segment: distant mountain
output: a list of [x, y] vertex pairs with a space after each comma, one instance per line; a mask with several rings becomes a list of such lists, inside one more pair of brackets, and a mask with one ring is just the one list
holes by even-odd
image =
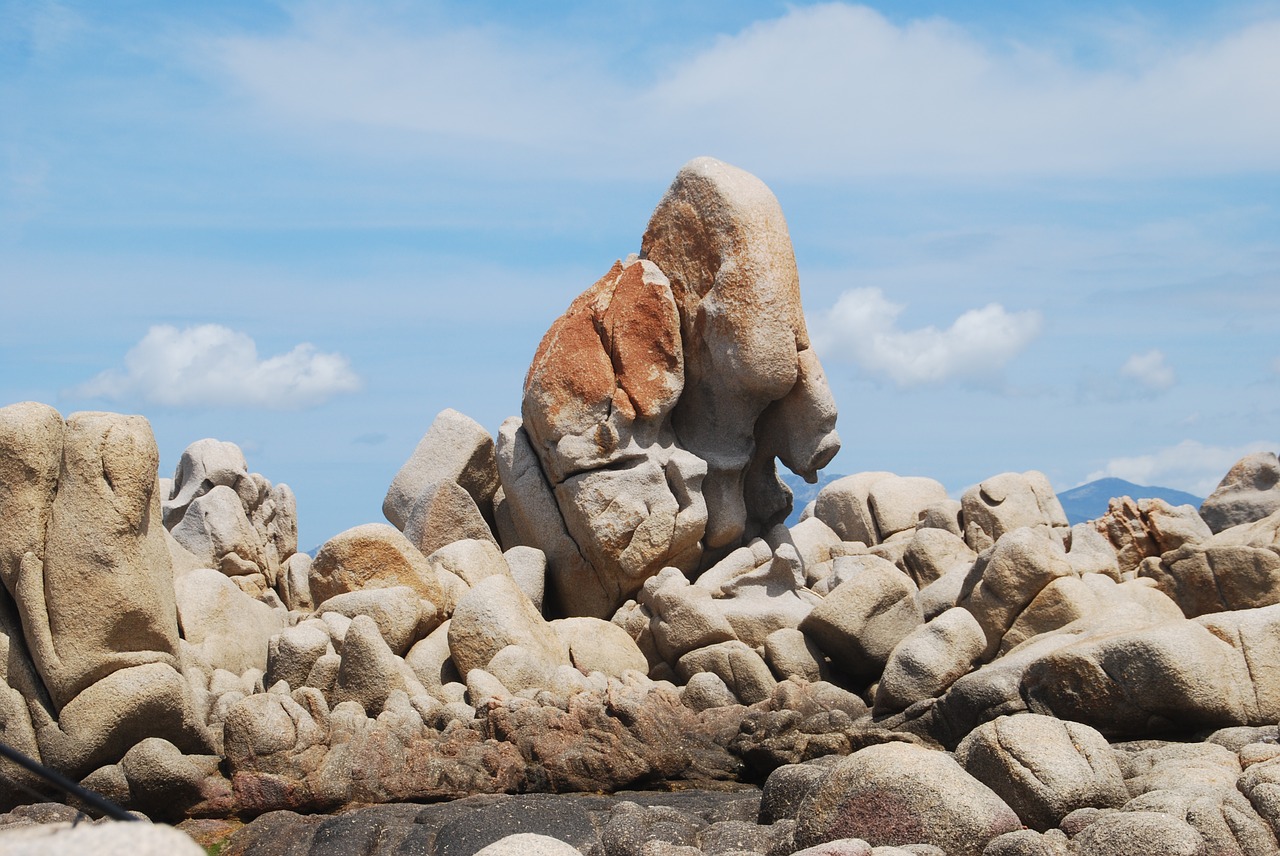
[[1118, 478], [1103, 478], [1057, 494], [1071, 524], [1092, 520], [1105, 514], [1110, 500], [1117, 497], [1128, 496], [1136, 500], [1144, 498], [1160, 498], [1174, 506], [1189, 504], [1198, 508], [1205, 500], [1189, 493], [1169, 488], [1141, 486]]
[[800, 516], [807, 504], [815, 499], [822, 488], [829, 483], [843, 477], [843, 474], [834, 474], [820, 473], [818, 482], [814, 484], [809, 484], [800, 477], [788, 471], [779, 466], [779, 478], [791, 489], [793, 496], [793, 506], [792, 511], [785, 522], [788, 527], [795, 525], [799, 520]]

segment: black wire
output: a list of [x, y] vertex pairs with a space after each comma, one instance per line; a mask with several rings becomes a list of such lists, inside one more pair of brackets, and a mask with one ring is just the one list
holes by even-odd
[[[67, 778], [60, 773], [32, 759], [0, 740], [0, 755], [39, 776], [66, 793], [79, 799], [112, 819], [126, 821], [134, 821], [138, 819], [113, 802]], [[32, 793], [30, 789], [23, 787], [27, 792]]]

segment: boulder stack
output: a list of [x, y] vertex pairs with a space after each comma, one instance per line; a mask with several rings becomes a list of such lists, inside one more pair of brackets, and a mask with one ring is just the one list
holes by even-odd
[[[172, 481], [158, 480], [156, 443], [141, 416], [58, 412], [33, 402], [0, 408], [0, 739], [127, 806], [164, 819], [258, 818], [231, 837], [226, 854], [285, 839], [290, 853], [324, 853], [341, 839], [360, 852], [569, 852], [615, 856], [725, 854], [1047, 854], [1280, 853], [1280, 518], [1273, 456], [1250, 456], [1236, 465], [1201, 509], [1117, 496], [1101, 518], [1070, 527], [1045, 475], [1035, 471], [996, 474], [954, 498], [929, 477], [866, 471], [830, 482], [793, 527], [774, 461], [812, 479], [836, 450], [835, 408], [804, 328], [794, 261], [778, 203], [759, 180], [715, 160], [687, 164], [656, 209], [637, 254], [615, 264], [550, 326], [526, 376], [521, 417], [504, 421], [495, 439], [466, 415], [442, 411], [394, 479], [382, 508], [388, 523], [361, 523], [328, 539], [313, 557], [297, 552], [293, 493], [253, 472], [235, 445], [205, 439], [186, 449]], [[21, 806], [0, 817], [2, 828], [64, 818], [66, 808]], [[40, 793], [42, 782], [5, 763], [0, 774]], [[583, 793], [575, 802], [539, 803], [535, 793]], [[645, 787], [678, 793], [600, 796]], [[5, 789], [0, 810], [24, 798]]]

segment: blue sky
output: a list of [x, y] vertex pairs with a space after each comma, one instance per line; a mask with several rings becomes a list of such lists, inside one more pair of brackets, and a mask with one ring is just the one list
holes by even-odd
[[791, 227], [809, 323], [841, 410], [838, 473], [877, 469], [938, 478], [954, 493], [995, 472], [1041, 468], [1060, 490], [1106, 474], [1205, 494], [1244, 451], [1280, 448], [1280, 3], [885, 3], [872, 5], [753, 2], [478, 3], [0, 2], [0, 403], [40, 399], [62, 410], [107, 409], [146, 414], [154, 426], [166, 475], [188, 443], [208, 435], [241, 444], [253, 469], [295, 488], [304, 547], [379, 515], [386, 487], [438, 410], [454, 406], [492, 429], [518, 410], [523, 373], [544, 330], [574, 297], [638, 245], [648, 216], [682, 162], [707, 153], [756, 173], [777, 192]]

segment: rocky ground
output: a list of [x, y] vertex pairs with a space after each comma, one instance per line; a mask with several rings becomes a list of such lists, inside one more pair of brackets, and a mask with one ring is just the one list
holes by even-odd
[[[654, 214], [637, 255], [617, 263], [552, 325], [532, 361], [520, 410], [494, 437], [460, 412], [442, 411], [388, 489], [381, 523], [363, 523], [328, 540], [313, 557], [298, 551], [293, 493], [252, 471], [235, 445], [204, 439], [187, 448], [172, 479], [158, 478], [156, 446], [145, 418], [99, 413], [61, 414], [35, 402], [0, 409], [0, 739], [123, 805], [228, 852], [351, 853], [664, 853], [1227, 854], [1280, 853], [1280, 745], [1280, 462], [1273, 453], [1243, 458], [1200, 508], [1118, 497], [1103, 517], [1071, 527], [1045, 476], [1037, 472], [997, 474], [954, 499], [933, 479], [867, 471], [825, 484], [794, 526], [776, 462], [812, 480], [838, 449], [835, 405], [807, 336], [786, 226], [772, 193], [752, 176], [708, 158], [686, 165]], [[11, 787], [0, 791], [0, 846], [67, 813]], [[4, 762], [7, 780], [49, 796], [43, 781]]]

